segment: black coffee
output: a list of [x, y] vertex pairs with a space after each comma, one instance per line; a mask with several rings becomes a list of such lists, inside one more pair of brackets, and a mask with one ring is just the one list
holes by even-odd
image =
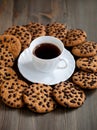
[[34, 49], [34, 53], [33, 51], [34, 55], [35, 55], [39, 58], [46, 59], [51, 59], [56, 57], [60, 55], [61, 52], [59, 48], [56, 46], [50, 43], [43, 43], [41, 44], [35, 47], [37, 48]]

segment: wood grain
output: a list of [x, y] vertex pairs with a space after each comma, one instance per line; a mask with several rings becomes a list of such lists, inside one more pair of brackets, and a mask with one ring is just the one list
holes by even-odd
[[[97, 10], [97, 0], [44, 0], [0, 0], [0, 31], [1, 35], [4, 31], [4, 30], [13, 25], [22, 25], [30, 22], [31, 21], [36, 22], [40, 22], [44, 24], [57, 21], [58, 22], [67, 23], [70, 29], [71, 28], [80, 28], [86, 31], [88, 35], [88, 40], [97, 41]], [[33, 113], [29, 110], [27, 108], [19, 109], [12, 109], [6, 106], [1, 102], [0, 103], [0, 130], [97, 130], [97, 90], [93, 90], [95, 91], [90, 91], [86, 92], [87, 96], [87, 98], [83, 106], [77, 109], [67, 109], [60, 107], [58, 108], [54, 111], [50, 113], [46, 114], [37, 114]]]

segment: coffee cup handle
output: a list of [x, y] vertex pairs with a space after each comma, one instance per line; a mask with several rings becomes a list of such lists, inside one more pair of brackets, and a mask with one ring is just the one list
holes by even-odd
[[66, 59], [62, 58], [59, 58], [59, 62], [57, 66], [57, 69], [65, 69], [67, 67], [67, 63]]

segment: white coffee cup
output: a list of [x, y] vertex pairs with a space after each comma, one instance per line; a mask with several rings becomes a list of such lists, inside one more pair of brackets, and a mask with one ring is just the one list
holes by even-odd
[[[67, 67], [67, 62], [65, 57], [63, 57], [63, 52], [64, 54], [66, 49], [64, 47], [63, 43], [58, 39], [52, 36], [42, 36], [40, 37], [39, 37], [32, 41], [29, 48], [30, 51], [32, 56], [32, 61], [34, 66], [38, 71], [45, 72], [51, 72], [55, 70], [56, 69], [63, 69]], [[52, 44], [56, 46], [57, 46], [57, 47], [60, 51], [60, 53], [57, 57], [49, 59], [44, 59], [37, 57], [34, 53], [35, 48], [38, 48], [36, 47], [42, 44], [46, 44], [48, 43]], [[60, 66], [60, 62], [64, 62], [61, 64]]]

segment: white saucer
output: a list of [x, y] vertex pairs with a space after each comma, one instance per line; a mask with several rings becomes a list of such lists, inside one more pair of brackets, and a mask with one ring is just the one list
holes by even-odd
[[63, 69], [56, 69], [52, 72], [50, 73], [46, 73], [40, 72], [35, 69], [33, 65], [33, 60], [31, 55], [31, 51], [30, 53], [29, 48], [28, 48], [24, 50], [21, 54], [18, 60], [18, 67], [20, 72], [23, 76], [24, 77], [28, 80], [32, 82], [39, 83], [43, 83], [49, 85], [54, 85], [62, 81], [64, 81], [68, 79], [73, 74], [75, 67], [75, 61], [71, 53], [67, 50], [66, 50], [64, 54], [63, 52], [63, 56], [66, 57], [67, 65], [67, 67]]

